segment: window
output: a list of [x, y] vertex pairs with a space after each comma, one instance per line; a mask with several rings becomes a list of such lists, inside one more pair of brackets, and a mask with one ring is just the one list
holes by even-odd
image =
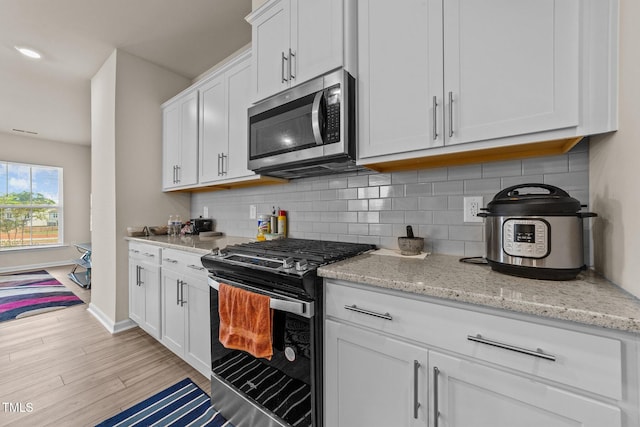
[[0, 250], [31, 247], [40, 247], [50, 245], [57, 245], [63, 243], [62, 226], [63, 222], [62, 195], [62, 168], [6, 162], [0, 161]]

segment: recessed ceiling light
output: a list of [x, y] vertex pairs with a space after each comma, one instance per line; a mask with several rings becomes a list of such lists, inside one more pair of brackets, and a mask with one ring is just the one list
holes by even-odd
[[39, 59], [43, 56], [40, 53], [35, 50], [31, 48], [18, 46], [15, 46], [15, 49], [23, 55], [29, 58], [34, 59]]

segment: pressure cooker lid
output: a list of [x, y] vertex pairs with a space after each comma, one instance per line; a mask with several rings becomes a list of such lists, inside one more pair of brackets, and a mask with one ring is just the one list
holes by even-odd
[[486, 210], [489, 215], [541, 215], [576, 214], [581, 208], [580, 202], [561, 189], [552, 185], [536, 183], [529, 183], [527, 184], [521, 184], [509, 187], [501, 191], [495, 195], [492, 201], [488, 203]]

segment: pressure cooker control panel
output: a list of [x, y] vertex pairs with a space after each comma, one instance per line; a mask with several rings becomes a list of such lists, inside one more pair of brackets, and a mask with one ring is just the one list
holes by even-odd
[[503, 224], [503, 251], [508, 255], [517, 257], [538, 258], [543, 258], [549, 255], [550, 251], [550, 223], [541, 219], [506, 219]]

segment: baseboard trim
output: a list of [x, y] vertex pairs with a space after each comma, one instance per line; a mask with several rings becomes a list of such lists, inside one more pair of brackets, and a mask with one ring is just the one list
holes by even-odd
[[49, 268], [53, 267], [70, 266], [74, 264], [72, 260], [68, 259], [70, 260], [65, 260], [46, 263], [33, 264], [16, 266], [2, 267], [0, 269], [0, 274], [34, 270], [40, 270]]
[[116, 334], [135, 327], [138, 325], [130, 319], [122, 320], [124, 321], [115, 322], [105, 314], [97, 307], [91, 302], [86, 310], [91, 314], [112, 334]]

